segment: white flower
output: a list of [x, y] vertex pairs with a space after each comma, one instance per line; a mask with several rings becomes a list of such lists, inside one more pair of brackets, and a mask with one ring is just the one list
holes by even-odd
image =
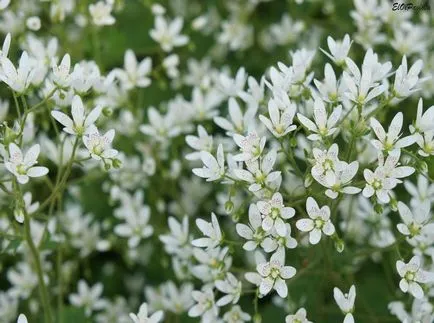
[[398, 203], [398, 210], [401, 217], [404, 223], [397, 224], [398, 231], [404, 235], [413, 238], [425, 233], [433, 232], [434, 228], [434, 223], [428, 224], [431, 218], [430, 209], [430, 202], [428, 201], [416, 206], [412, 212], [405, 204], [400, 201]]
[[296, 248], [297, 244], [297, 242], [291, 235], [291, 227], [289, 223], [285, 223], [287, 233], [286, 236], [280, 236], [275, 230], [271, 231], [271, 235], [267, 236], [262, 243], [261, 246], [265, 252], [273, 252], [280, 248], [285, 252], [285, 248], [292, 249]]
[[306, 203], [306, 210], [310, 218], [306, 219], [301, 219], [296, 222], [296, 225], [299, 230], [305, 232], [309, 232], [309, 242], [314, 245], [318, 243], [321, 239], [321, 232], [328, 236], [332, 236], [335, 232], [335, 228], [333, 224], [330, 219], [330, 209], [328, 206], [324, 206], [320, 209], [317, 203], [312, 197], [308, 197]]
[[178, 55], [176, 54], [172, 54], [168, 56], [163, 60], [162, 65], [166, 71], [167, 74], [169, 78], [174, 79], [178, 78], [180, 74], [178, 67], [180, 63], [180, 60]]
[[234, 97], [239, 96], [244, 92], [244, 88], [247, 78], [247, 74], [244, 67], [240, 67], [236, 73], [235, 78], [233, 78], [229, 75], [223, 72], [219, 74], [218, 81], [218, 86], [221, 92], [228, 97]]
[[40, 166], [34, 166], [37, 162], [38, 157], [40, 152], [40, 148], [39, 144], [33, 145], [26, 153], [24, 157], [22, 151], [16, 144], [12, 143], [9, 146], [9, 159], [5, 162], [5, 166], [8, 171], [15, 175], [17, 179], [20, 184], [25, 184], [29, 181], [29, 177], [40, 177], [46, 175], [48, 172], [48, 168]]
[[332, 144], [328, 150], [321, 150], [317, 148], [313, 148], [312, 152], [315, 159], [315, 163], [311, 169], [311, 173], [313, 177], [321, 175], [332, 176], [328, 174], [336, 172], [343, 169], [343, 164], [338, 158], [338, 154], [339, 148], [337, 144]]
[[421, 97], [418, 104], [417, 115], [414, 124], [409, 126], [411, 133], [416, 137], [416, 142], [420, 148], [418, 152], [421, 156], [426, 157], [434, 154], [434, 106], [432, 106], [423, 113], [423, 102]]
[[241, 281], [238, 281], [236, 277], [232, 273], [227, 273], [225, 280], [216, 280], [215, 285], [218, 290], [226, 295], [219, 299], [216, 304], [218, 306], [224, 306], [230, 303], [234, 304], [238, 303], [241, 294], [242, 288]]
[[249, 191], [253, 192], [257, 192], [261, 190], [266, 188], [271, 189], [279, 187], [281, 182], [281, 171], [276, 171], [272, 172], [273, 164], [274, 166], [277, 156], [276, 150], [270, 150], [262, 159], [258, 159], [251, 161], [246, 161], [247, 170], [239, 168], [233, 169], [233, 171], [237, 178], [250, 183]]
[[154, 29], [151, 30], [150, 33], [151, 38], [160, 44], [161, 48], [166, 52], [170, 52], [174, 47], [178, 47], [187, 44], [189, 40], [189, 36], [181, 35], [180, 33], [183, 26], [183, 18], [178, 17], [171, 21], [166, 20], [163, 16], [159, 15], [155, 17], [155, 22]]
[[378, 199], [381, 203], [388, 203], [390, 200], [389, 192], [397, 185], [398, 181], [394, 178], [386, 177], [384, 171], [382, 167], [378, 167], [374, 172], [368, 169], [364, 169], [364, 177], [367, 183], [363, 191], [363, 195], [368, 198], [375, 194]]
[[[162, 301], [164, 308], [168, 309], [172, 312], [178, 314], [182, 314], [188, 310], [193, 304], [192, 292], [194, 288], [192, 283], [183, 283], [181, 286], [177, 287], [174, 282], [168, 280], [162, 287], [162, 291], [164, 297]], [[148, 299], [153, 299], [149, 297]]]
[[69, 54], [65, 54], [61, 61], [60, 65], [58, 67], [57, 65], [53, 63], [52, 70], [52, 80], [54, 84], [58, 87], [63, 89], [67, 89], [70, 86], [71, 82], [71, 73], [70, 75], [71, 61], [70, 56]]
[[296, 125], [293, 125], [293, 120], [296, 110], [295, 105], [291, 105], [287, 108], [281, 114], [277, 105], [274, 99], [270, 99], [268, 105], [269, 119], [263, 115], [260, 115], [259, 118], [264, 124], [267, 128], [275, 137], [279, 138], [284, 136], [297, 128]]
[[324, 69], [324, 76], [325, 78], [323, 83], [315, 79], [314, 82], [317, 88], [320, 93], [323, 100], [330, 103], [336, 103], [344, 100], [344, 92], [346, 88], [345, 82], [341, 81], [343, 80], [337, 81], [335, 73], [331, 65], [327, 63]]
[[420, 89], [416, 87], [424, 80], [419, 80], [419, 75], [422, 69], [423, 65], [423, 61], [420, 59], [413, 64], [409, 70], [407, 66], [407, 59], [404, 54], [401, 64], [396, 71], [394, 84], [392, 90], [392, 94], [399, 99], [404, 98], [409, 96]]
[[107, 302], [101, 298], [103, 290], [103, 284], [99, 283], [95, 284], [93, 287], [89, 287], [87, 283], [83, 280], [79, 280], [78, 285], [78, 294], [72, 294], [69, 296], [69, 300], [72, 305], [78, 307], [83, 307], [85, 311], [86, 316], [90, 317], [93, 311], [97, 311], [103, 309], [106, 305]]
[[411, 175], [415, 172], [415, 168], [408, 166], [399, 166], [400, 164], [399, 162], [401, 151], [400, 149], [396, 149], [389, 152], [389, 154], [384, 161], [384, 155], [380, 152], [378, 155], [378, 159], [379, 167], [382, 171], [386, 177], [397, 179], [396, 183], [401, 183], [401, 180], [398, 179], [402, 178], [407, 177]]
[[212, 151], [213, 143], [213, 136], [208, 134], [206, 130], [202, 125], [198, 125], [197, 130], [199, 136], [187, 135], [185, 139], [187, 144], [193, 149], [198, 151], [188, 154], [184, 157], [188, 160], [197, 160], [201, 159], [201, 151], [205, 151], [210, 152]]
[[296, 269], [291, 266], [284, 266], [284, 258], [282, 253], [276, 251], [271, 257], [269, 262], [262, 263], [258, 264], [256, 268], [261, 278], [259, 286], [259, 293], [263, 296], [267, 295], [272, 289], [276, 290], [279, 296], [286, 299], [288, 293], [288, 289], [285, 280], [292, 278], [296, 273]]
[[35, 74], [35, 70], [32, 66], [30, 59], [26, 51], [24, 51], [21, 56], [19, 63], [18, 69], [16, 69], [14, 65], [7, 57], [1, 56], [0, 59], [1, 60], [0, 79], [4, 82], [14, 91], [21, 94], [25, 92], [30, 86], [32, 81]]
[[[11, 1], [12, 0], [1, 0], [0, 3], [0, 10], [2, 10], [6, 9], [9, 5]], [[21, 323], [20, 321], [19, 323]]]
[[4, 57], [7, 57], [9, 52], [11, 40], [11, 34], [9, 33], [8, 32], [5, 38], [3, 43], [2, 48], [0, 51], [0, 59]]
[[416, 119], [413, 125], [410, 125], [409, 127], [412, 134], [416, 132], [425, 132], [434, 130], [434, 105], [430, 107], [423, 113], [423, 100], [421, 97], [418, 102], [417, 112]]
[[115, 134], [115, 130], [112, 129], [108, 131], [103, 135], [101, 135], [97, 132], [92, 133], [83, 137], [83, 142], [90, 154], [93, 159], [98, 160], [112, 159], [118, 154], [117, 150], [111, 148], [111, 144], [114, 138]]
[[223, 316], [223, 320], [224, 322], [233, 323], [240, 323], [247, 322], [251, 320], [251, 316], [248, 314], [242, 311], [240, 306], [236, 305], [232, 307], [231, 307], [230, 311], [226, 312]]
[[161, 310], [156, 312], [150, 316], [148, 316], [148, 304], [146, 303], [141, 304], [141, 305], [137, 314], [131, 313], [129, 315], [133, 322], [136, 323], [156, 323], [160, 322], [163, 318], [163, 314], [165, 314]]
[[402, 128], [403, 122], [403, 116], [402, 112], [398, 112], [392, 120], [388, 129], [388, 132], [386, 133], [383, 127], [375, 118], [371, 118], [370, 121], [371, 127], [377, 136], [378, 140], [372, 138], [371, 142], [374, 147], [379, 150], [388, 152], [394, 149], [407, 147], [411, 145], [415, 142], [416, 138], [412, 135], [400, 138], [400, 133]]
[[411, 205], [413, 208], [422, 203], [426, 201], [430, 202], [434, 201], [434, 184], [431, 184], [426, 177], [421, 174], [417, 178], [417, 185], [416, 185], [409, 181], [404, 181], [404, 185], [407, 191], [411, 196]]
[[18, 318], [17, 323], [28, 323], [27, 317], [23, 314], [20, 314]]
[[[27, 299], [31, 294], [35, 287], [38, 286], [38, 279], [37, 275], [34, 271], [30, 265], [24, 262], [19, 262], [14, 269], [13, 267], [7, 271], [7, 279], [11, 285], [10, 289], [8, 291], [9, 294], [15, 298], [22, 299]], [[36, 239], [32, 235], [32, 239], [34, 239], [35, 243], [40, 241], [35, 241]], [[36, 222], [32, 222], [33, 225]]]
[[352, 285], [348, 293], [343, 294], [342, 292], [339, 288], [335, 287], [333, 290], [334, 298], [337, 304], [345, 316], [344, 323], [354, 323], [354, 319], [352, 313], [354, 309], [354, 304], [356, 296], [356, 290], [354, 285]]
[[265, 137], [260, 138], [256, 132], [250, 132], [245, 137], [241, 135], [237, 134], [232, 135], [234, 141], [240, 149], [241, 153], [234, 156], [234, 160], [239, 161], [250, 161], [258, 159], [262, 153], [265, 146], [266, 141]]
[[215, 304], [213, 291], [209, 288], [206, 288], [202, 291], [193, 291], [192, 296], [196, 303], [196, 304], [189, 309], [188, 314], [191, 317], [197, 317], [201, 316], [203, 322], [211, 322], [217, 317], [218, 313], [218, 308]]
[[181, 131], [180, 127], [176, 125], [173, 119], [169, 114], [162, 116], [155, 107], [150, 107], [147, 112], [149, 124], [140, 126], [140, 131], [145, 134], [150, 136], [161, 142], [165, 142], [167, 138], [171, 138], [177, 136]]
[[157, 3], [151, 6], [151, 10], [154, 16], [155, 15], [164, 15], [166, 13], [166, 9], [161, 5]]
[[419, 134], [416, 134], [416, 142], [420, 148], [417, 153], [423, 157], [427, 157], [431, 155], [434, 155], [434, 129], [433, 131], [429, 131], [424, 133], [423, 135]]
[[[292, 58], [292, 65], [288, 72], [290, 72], [293, 84], [297, 84], [298, 85], [302, 83], [305, 85], [309, 84], [313, 77], [313, 73], [308, 74], [310, 68], [315, 54], [315, 50], [308, 50], [304, 48], [300, 48], [294, 52], [290, 51], [290, 54]], [[303, 83], [306, 82], [308, 83]]]
[[356, 174], [360, 164], [356, 161], [349, 164], [338, 159], [338, 152], [339, 148], [337, 144], [334, 144], [330, 146], [329, 150], [321, 150], [317, 148], [313, 148], [312, 151], [315, 159], [315, 163], [311, 171], [312, 177], [323, 186], [328, 188], [325, 193], [330, 198], [335, 199], [340, 193], [351, 194], [358, 194], [362, 189], [352, 186], [347, 186], [349, 184]]
[[249, 226], [241, 223], [236, 223], [236, 230], [239, 236], [249, 241], [243, 244], [243, 249], [250, 251], [254, 250], [258, 245], [262, 243], [267, 233], [262, 229], [262, 217], [256, 204], [252, 203], [250, 205], [248, 214], [249, 218]]
[[194, 248], [193, 251], [194, 258], [200, 263], [190, 268], [192, 274], [203, 282], [206, 283], [215, 281], [222, 278], [230, 268], [232, 263], [232, 258], [228, 254], [229, 249], [227, 247], [223, 248], [218, 247], [211, 249], [205, 249]]
[[347, 58], [352, 42], [348, 34], [345, 34], [345, 35], [342, 41], [335, 41], [332, 37], [328, 36], [327, 38], [327, 42], [330, 53], [327, 52], [322, 49], [321, 50], [324, 54], [330, 58], [333, 62], [338, 65], [343, 66], [345, 65], [345, 59]]
[[178, 222], [174, 217], [169, 217], [168, 221], [168, 225], [170, 229], [170, 234], [164, 234], [159, 236], [159, 238], [164, 244], [165, 249], [168, 254], [173, 254], [177, 255], [181, 257], [188, 257], [190, 254], [190, 244], [189, 227], [188, 216], [183, 216], [182, 222]]
[[342, 107], [340, 105], [334, 109], [332, 113], [328, 117], [325, 107], [324, 102], [320, 99], [316, 99], [314, 103], [314, 117], [315, 123], [298, 112], [297, 116], [301, 124], [315, 134], [310, 134], [307, 138], [313, 141], [321, 140], [326, 137], [330, 136], [334, 134], [338, 131], [338, 128], [334, 128], [338, 121], [340, 117], [342, 111]]
[[410, 323], [416, 322], [425, 323], [431, 323], [434, 319], [434, 308], [428, 299], [424, 298], [425, 299], [414, 299], [411, 308], [410, 312], [406, 312], [404, 303], [399, 301], [395, 301], [388, 304], [389, 311], [401, 322]]
[[86, 115], [82, 100], [80, 96], [76, 95], [72, 99], [71, 109], [72, 119], [64, 113], [56, 110], [51, 112], [52, 117], [64, 126], [63, 131], [69, 134], [80, 136], [96, 132], [96, 128], [94, 124], [100, 115], [102, 110], [100, 106], [95, 107], [90, 113]]
[[27, 28], [28, 28], [33, 31], [38, 31], [41, 27], [41, 21], [39, 17], [37, 16], [33, 16], [28, 18], [27, 17], [26, 24]]
[[303, 308], [299, 308], [295, 314], [287, 315], [285, 319], [285, 323], [313, 323], [307, 319], [307, 313], [305, 309]]
[[405, 293], [410, 292], [415, 298], [420, 299], [424, 297], [424, 292], [420, 284], [422, 284], [434, 282], [434, 273], [423, 270], [420, 263], [421, 259], [417, 256], [413, 256], [408, 263], [404, 263], [403, 261], [399, 260], [396, 262], [396, 266], [398, 273], [402, 278], [399, 283], [399, 288]]
[[218, 110], [216, 109], [220, 103], [222, 98], [220, 93], [215, 88], [205, 92], [197, 87], [193, 87], [191, 102], [187, 103], [187, 111], [182, 112], [191, 117], [195, 120], [200, 121], [211, 119], [218, 114]]
[[139, 64], [134, 52], [130, 48], [125, 52], [124, 59], [124, 69], [115, 69], [112, 73], [120, 80], [123, 87], [127, 90], [129, 90], [135, 87], [143, 88], [147, 87], [152, 83], [149, 77], [152, 67], [152, 62], [151, 58], [144, 58]]
[[112, 8], [113, 10], [111, 2], [107, 1], [108, 2], [102, 1], [98, 1], [97, 3], [89, 5], [89, 11], [92, 18], [93, 23], [98, 26], [108, 25], [112, 25], [115, 23], [115, 19], [111, 14]]
[[226, 20], [221, 23], [222, 31], [217, 38], [218, 42], [222, 44], [227, 44], [230, 50], [236, 51], [240, 51], [246, 49], [251, 45], [253, 38], [253, 32], [254, 30], [252, 26], [239, 19], [233, 18], [229, 20]]
[[385, 84], [378, 85], [374, 77], [374, 71], [371, 66], [366, 64], [362, 65], [362, 70], [361, 72], [355, 63], [350, 58], [346, 58], [346, 63], [349, 71], [351, 75], [346, 71], [343, 72], [343, 79], [348, 90], [346, 93], [347, 97], [356, 104], [362, 106], [364, 105], [384, 92], [387, 88]]
[[255, 116], [256, 111], [253, 109], [249, 109], [243, 114], [237, 101], [232, 96], [228, 103], [228, 108], [229, 114], [231, 121], [222, 117], [218, 116], [214, 117], [214, 122], [220, 127], [225, 130], [227, 135], [231, 135], [236, 133], [240, 134], [247, 130], [249, 126], [253, 121]]
[[349, 186], [349, 185], [356, 174], [358, 170], [359, 165], [357, 161], [352, 162], [349, 164], [343, 161], [339, 161], [339, 168], [334, 171], [329, 171], [324, 174], [313, 174], [314, 179], [323, 186], [328, 188], [325, 193], [329, 198], [334, 199], [338, 197], [339, 193], [350, 194], [355, 194], [360, 193], [361, 189], [353, 186]]
[[276, 230], [277, 234], [283, 237], [287, 235], [287, 228], [285, 224], [284, 220], [291, 218], [295, 215], [295, 210], [290, 207], [285, 207], [283, 203], [283, 199], [281, 194], [277, 192], [273, 194], [271, 200], [267, 201], [258, 201], [257, 205], [263, 219], [262, 222], [262, 229], [267, 232], [271, 231], [273, 228]]
[[193, 240], [192, 244], [197, 247], [206, 247], [210, 249], [217, 246], [221, 243], [223, 238], [222, 233], [216, 216], [213, 212], [211, 215], [211, 222], [207, 222], [200, 218], [196, 220], [196, 225], [200, 230], [206, 237]]
[[204, 165], [202, 168], [195, 168], [192, 170], [194, 174], [202, 178], [206, 178], [208, 182], [209, 181], [214, 181], [223, 178], [225, 174], [225, 158], [222, 144], [219, 144], [217, 151], [217, 159], [210, 153], [206, 151], [200, 151], [200, 157]]
[[[265, 93], [265, 76], [261, 77], [259, 83], [253, 76], [249, 76], [247, 80], [248, 86], [248, 90], [243, 92], [239, 93], [238, 94], [241, 99], [248, 104], [251, 109], [257, 111], [259, 105], [264, 101]], [[284, 100], [286, 96], [287, 101], [289, 102], [288, 94], [287, 96], [286, 92], [283, 98]]]
[[136, 248], [139, 244], [141, 240], [150, 237], [153, 233], [153, 226], [149, 225], [150, 213], [150, 208], [147, 206], [139, 208], [141, 209], [136, 212], [129, 212], [124, 216], [125, 223], [118, 224], [114, 227], [114, 231], [118, 236], [128, 238], [128, 246], [131, 248]]

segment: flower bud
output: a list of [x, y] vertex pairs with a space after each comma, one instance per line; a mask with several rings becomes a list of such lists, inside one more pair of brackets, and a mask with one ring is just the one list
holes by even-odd
[[397, 205], [397, 200], [395, 198], [391, 198], [390, 203], [391, 210], [392, 209], [395, 213], [398, 210]]
[[344, 241], [342, 239], [338, 238], [335, 241], [334, 245], [335, 245], [336, 250], [340, 253], [342, 253], [345, 247]]
[[122, 167], [122, 161], [116, 158], [114, 160], [113, 158], [112, 164], [115, 169], [118, 169]]
[[237, 212], [233, 214], [232, 217], [233, 222], [239, 222], [241, 214], [238, 212]]
[[232, 213], [234, 209], [234, 203], [230, 200], [228, 200], [225, 204], [224, 206], [225, 210], [225, 211], [228, 215]]
[[112, 115], [113, 111], [112, 109], [108, 107], [104, 107], [102, 110], [103, 115], [106, 117], [110, 117]]
[[420, 160], [417, 166], [419, 171], [424, 173], [427, 172], [428, 172], [428, 166], [426, 162], [421, 160]]
[[256, 313], [253, 318], [253, 322], [256, 323], [260, 323], [262, 322], [262, 318], [260, 314], [258, 313]]
[[379, 204], [375, 204], [374, 209], [377, 214], [382, 214], [383, 212], [383, 206]]
[[17, 137], [17, 135], [12, 129], [8, 127], [6, 123], [3, 124], [4, 128], [4, 135], [3, 142], [4, 146], [8, 146], [10, 143], [14, 142]]
[[304, 183], [305, 188], [307, 188], [313, 183], [313, 179], [310, 173], [306, 176]]
[[24, 213], [22, 208], [18, 208], [14, 210], [14, 216], [16, 221], [20, 223], [24, 223]]

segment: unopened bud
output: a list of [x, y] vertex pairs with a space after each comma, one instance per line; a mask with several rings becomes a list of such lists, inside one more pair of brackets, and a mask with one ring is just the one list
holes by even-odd
[[335, 240], [335, 246], [336, 250], [340, 253], [342, 253], [345, 247], [344, 241], [338, 238], [338, 239]]
[[374, 207], [375, 212], [378, 214], [382, 214], [383, 212], [383, 206], [379, 204], [376, 204]]
[[225, 210], [225, 211], [228, 215], [232, 213], [234, 209], [234, 203], [230, 200], [228, 200], [225, 204], [224, 206]]
[[106, 117], [110, 117], [112, 115], [113, 111], [112, 109], [108, 107], [104, 107], [102, 110], [103, 115]]
[[304, 181], [304, 185], [306, 189], [307, 188], [313, 183], [313, 179], [311, 175], [309, 174], [308, 174], [305, 179]]
[[390, 201], [390, 206], [392, 210], [396, 212], [398, 210], [397, 205], [397, 200], [393, 198]]
[[258, 313], [256, 313], [253, 318], [253, 322], [256, 323], [260, 323], [262, 322], [262, 318], [260, 314]]
[[114, 160], [113, 158], [112, 164], [115, 169], [118, 169], [122, 167], [122, 161], [116, 158]]

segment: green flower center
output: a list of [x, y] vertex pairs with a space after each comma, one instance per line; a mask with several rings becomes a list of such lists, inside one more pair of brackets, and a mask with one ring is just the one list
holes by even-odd
[[321, 229], [324, 225], [325, 222], [323, 222], [325, 221], [319, 218], [318, 218], [314, 220], [315, 226], [316, 228]]
[[28, 172], [27, 171], [24, 165], [23, 164], [19, 164], [21, 165], [18, 165], [16, 169], [18, 174], [23, 175], [24, 175]]

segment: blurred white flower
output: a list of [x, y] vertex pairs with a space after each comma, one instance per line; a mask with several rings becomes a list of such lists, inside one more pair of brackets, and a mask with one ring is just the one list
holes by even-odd
[[129, 315], [131, 319], [134, 323], [156, 323], [160, 322], [163, 318], [163, 311], [158, 311], [149, 316], [148, 311], [148, 307], [147, 303], [142, 303], [137, 314], [131, 313]]
[[114, 24], [116, 20], [115, 19], [111, 14], [113, 8], [111, 1], [97, 1], [99, 2], [93, 4], [89, 4], [89, 12], [92, 18], [93, 23], [98, 26], [110, 25]]
[[98, 283], [91, 287], [82, 279], [78, 281], [78, 294], [73, 293], [69, 295], [69, 300], [72, 305], [76, 307], [84, 308], [86, 316], [90, 317], [93, 311], [97, 311], [102, 309], [106, 306], [107, 302], [102, 297], [103, 288], [103, 284]]
[[153, 40], [159, 43], [162, 49], [166, 52], [170, 52], [175, 47], [183, 46], [188, 43], [190, 37], [180, 34], [183, 26], [183, 20], [180, 16], [171, 21], [160, 15], [157, 15], [155, 18], [154, 28], [150, 30], [149, 34]]

